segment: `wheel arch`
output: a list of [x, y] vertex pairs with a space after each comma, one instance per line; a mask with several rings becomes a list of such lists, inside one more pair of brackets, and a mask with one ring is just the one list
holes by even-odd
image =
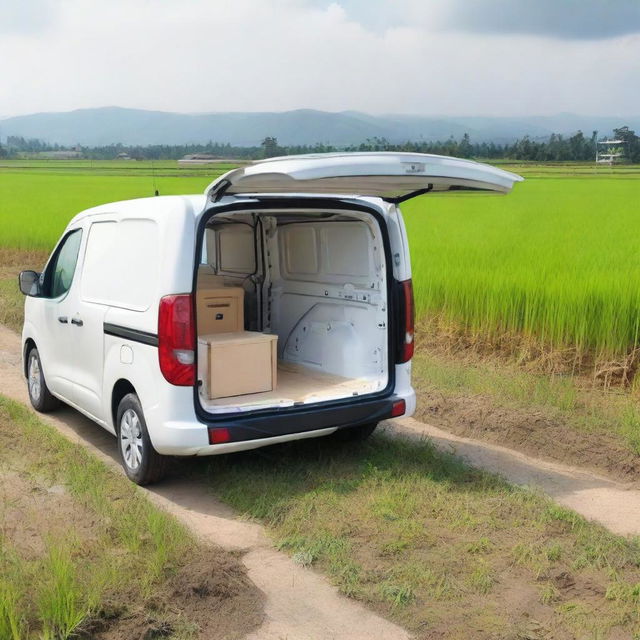
[[25, 378], [28, 377], [28, 356], [30, 352], [33, 348], [37, 348], [35, 341], [31, 338], [27, 338], [24, 343], [23, 348], [23, 355], [22, 364], [23, 374]]
[[117, 433], [117, 413], [119, 404], [126, 395], [132, 393], [137, 395], [137, 391], [131, 382], [124, 378], [120, 378], [115, 383], [112, 389], [111, 398], [111, 413], [113, 428]]

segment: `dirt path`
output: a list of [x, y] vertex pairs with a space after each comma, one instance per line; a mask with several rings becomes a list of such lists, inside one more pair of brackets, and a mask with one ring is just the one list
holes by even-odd
[[636, 485], [626, 484], [577, 468], [540, 460], [504, 447], [451, 434], [436, 427], [409, 418], [388, 423], [389, 432], [415, 438], [429, 438], [439, 449], [453, 453], [468, 462], [471, 466], [499, 474], [514, 484], [537, 488], [550, 496], [558, 503], [572, 509], [589, 519], [597, 521], [613, 532], [621, 535], [640, 534], [640, 491]]
[[[402, 640], [410, 638], [405, 630], [378, 616], [361, 605], [340, 595], [324, 577], [296, 564], [286, 554], [276, 551], [260, 525], [240, 520], [236, 513], [213, 496], [209, 487], [192, 479], [177, 477], [145, 491], [153, 502], [170, 512], [203, 539], [226, 549], [245, 551], [242, 559], [250, 578], [265, 594], [265, 622], [258, 630], [248, 636], [247, 640]], [[48, 416], [40, 416], [71, 440], [92, 451], [108, 464], [120, 469], [114, 437], [71, 408], [64, 408]], [[0, 393], [28, 405], [26, 386], [20, 372], [20, 339], [15, 333], [0, 325]]]

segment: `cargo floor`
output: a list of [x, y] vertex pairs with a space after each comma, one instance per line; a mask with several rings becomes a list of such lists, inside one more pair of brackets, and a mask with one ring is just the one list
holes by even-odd
[[205, 410], [213, 412], [245, 411], [270, 407], [289, 406], [299, 403], [311, 403], [371, 393], [380, 390], [379, 379], [348, 378], [316, 371], [300, 365], [279, 361], [277, 373], [277, 386], [273, 391], [213, 399], [201, 399]]

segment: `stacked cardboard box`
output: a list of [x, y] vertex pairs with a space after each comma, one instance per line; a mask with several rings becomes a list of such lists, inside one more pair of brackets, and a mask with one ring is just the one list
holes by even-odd
[[255, 332], [244, 331], [244, 292], [242, 288], [223, 287], [198, 291], [196, 298], [197, 311], [199, 359], [205, 358], [207, 363], [206, 391], [209, 398], [213, 399], [275, 390], [277, 381], [277, 336]]

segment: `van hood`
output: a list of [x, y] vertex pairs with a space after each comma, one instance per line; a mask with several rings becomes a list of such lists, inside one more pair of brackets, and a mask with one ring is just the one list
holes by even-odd
[[336, 153], [278, 157], [259, 161], [230, 171], [213, 181], [204, 192], [210, 200], [215, 201], [224, 195], [271, 193], [283, 194], [298, 193], [374, 196], [396, 203], [430, 191], [469, 190], [482, 190], [505, 193], [510, 192], [514, 184], [523, 180], [521, 176], [478, 162], [439, 155], [389, 152], [372, 152], [368, 153]]

